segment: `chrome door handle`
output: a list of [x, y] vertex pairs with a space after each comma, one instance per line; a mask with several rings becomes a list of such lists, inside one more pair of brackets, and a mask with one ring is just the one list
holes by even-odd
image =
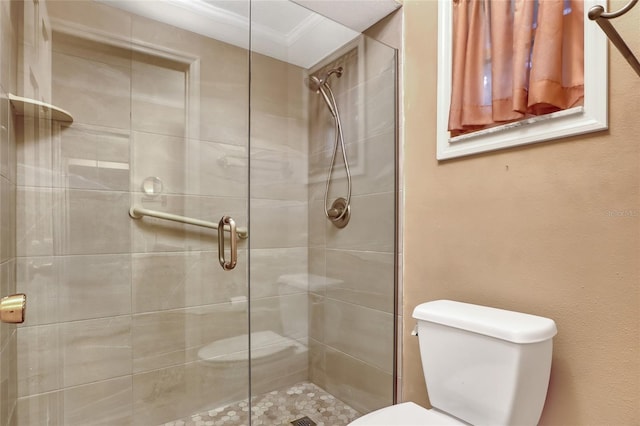
[[[237, 263], [237, 235], [235, 222], [230, 216], [223, 216], [218, 223], [218, 239], [219, 261], [222, 268], [226, 271], [234, 269]], [[228, 225], [230, 233], [230, 260], [226, 262], [225, 253], [224, 230], [225, 225]]]

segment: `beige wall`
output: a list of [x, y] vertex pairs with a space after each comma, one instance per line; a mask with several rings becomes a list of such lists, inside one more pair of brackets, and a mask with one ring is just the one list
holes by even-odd
[[[554, 354], [550, 386], [541, 425], [628, 425], [640, 423], [639, 283], [640, 235], [640, 121], [637, 117], [640, 100], [640, 79], [613, 48], [610, 54], [609, 131], [443, 162], [435, 161], [437, 2], [408, 0], [404, 2], [405, 207], [404, 262], [404, 399], [427, 405], [417, 341], [408, 335], [414, 324], [410, 314], [417, 304], [430, 300], [446, 298], [538, 314], [555, 319], [559, 331], [554, 341]], [[640, 55], [640, 29], [637, 24], [640, 11], [637, 7], [629, 15], [614, 22], [635, 53]], [[625, 2], [613, 1], [611, 11], [621, 7]]]

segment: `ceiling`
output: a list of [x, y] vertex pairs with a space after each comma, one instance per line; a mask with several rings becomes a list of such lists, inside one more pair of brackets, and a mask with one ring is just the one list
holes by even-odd
[[362, 32], [383, 18], [402, 6], [398, 0], [290, 0], [296, 3], [344, 25], [358, 32]]
[[[306, 68], [310, 68], [340, 47], [357, 37], [360, 32], [401, 6], [394, 0], [294, 0], [252, 0], [251, 5], [251, 50]], [[249, 2], [244, 0], [98, 0], [121, 9], [244, 48], [249, 49]]]

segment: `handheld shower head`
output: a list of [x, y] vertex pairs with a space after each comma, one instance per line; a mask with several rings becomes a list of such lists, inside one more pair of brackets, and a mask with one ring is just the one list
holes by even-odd
[[305, 79], [305, 83], [310, 90], [314, 92], [318, 93], [320, 89], [324, 83], [324, 81], [318, 77], [314, 75], [312, 75]]
[[335, 118], [337, 114], [335, 105], [329, 97], [327, 91], [331, 92], [331, 89], [328, 83], [328, 78], [335, 73], [340, 78], [343, 72], [342, 66], [328, 70], [327, 72], [316, 75], [312, 75], [305, 79], [305, 82], [309, 89], [316, 93], [320, 93], [324, 100], [331, 114]]
[[328, 84], [328, 80], [330, 76], [334, 74], [341, 78], [343, 71], [343, 67], [337, 67], [316, 75], [312, 75], [305, 79], [305, 82], [309, 89], [317, 93], [319, 92], [321, 87]]

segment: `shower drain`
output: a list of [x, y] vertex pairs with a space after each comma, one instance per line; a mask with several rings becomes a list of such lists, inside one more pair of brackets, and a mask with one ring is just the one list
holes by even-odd
[[303, 417], [295, 420], [290, 423], [294, 426], [316, 426], [316, 423], [308, 417], [306, 416], [305, 416]]

